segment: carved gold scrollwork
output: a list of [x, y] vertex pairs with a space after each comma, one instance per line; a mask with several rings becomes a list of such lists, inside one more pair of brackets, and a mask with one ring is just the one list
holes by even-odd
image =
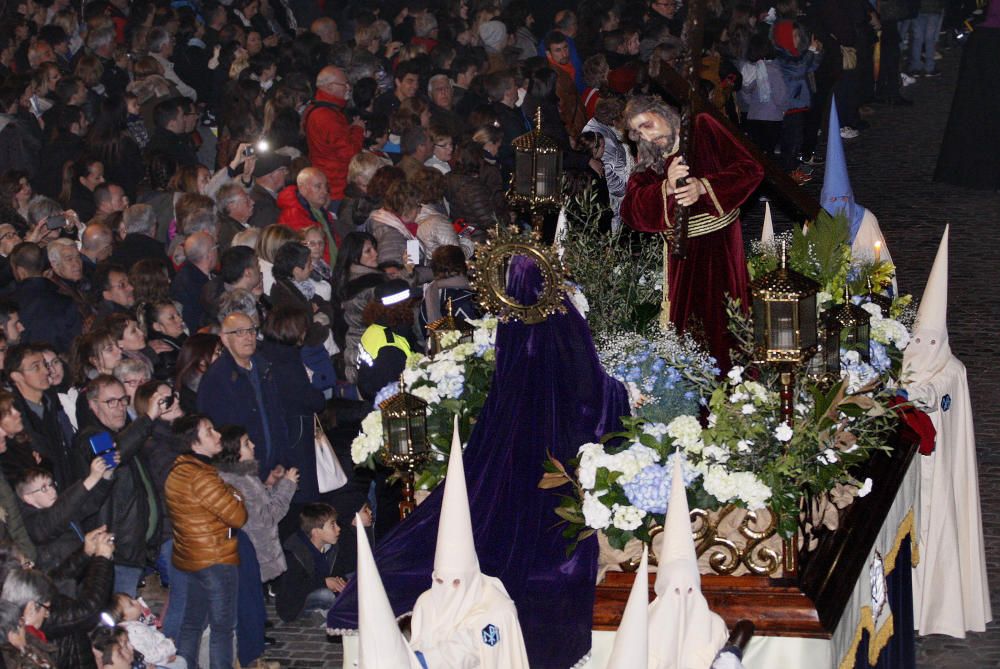
[[[742, 567], [752, 575], [778, 576], [784, 571], [795, 571], [795, 541], [782, 541], [776, 545], [774, 539], [777, 529], [777, 517], [769, 510], [747, 511], [734, 505], [728, 505], [716, 511], [691, 509], [692, 536], [698, 558], [705, 557], [713, 573], [727, 575], [735, 573]], [[626, 572], [634, 572], [640, 560], [636, 558], [620, 563], [620, 568]], [[651, 541], [664, 530], [658, 525], [650, 531]], [[651, 549], [649, 559], [651, 565], [657, 565], [656, 554]]]

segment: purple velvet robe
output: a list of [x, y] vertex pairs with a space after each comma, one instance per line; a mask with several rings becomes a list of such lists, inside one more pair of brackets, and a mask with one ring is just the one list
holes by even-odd
[[[547, 452], [566, 464], [584, 443], [599, 440], [603, 434], [621, 429], [620, 417], [631, 413], [623, 384], [605, 374], [597, 357], [586, 322], [567, 301], [567, 313], [554, 315], [541, 324], [527, 325], [517, 322], [500, 325], [496, 336], [497, 365], [491, 391], [466, 448], [464, 458], [475, 544], [483, 574], [500, 577], [517, 608], [532, 669], [567, 669], [579, 661], [590, 649], [596, 574], [597, 546], [594, 536], [582, 542], [571, 556], [565, 555], [568, 544], [554, 510], [561, 496], [573, 493], [568, 487], [550, 491], [538, 489]], [[395, 614], [410, 612], [417, 597], [430, 586], [443, 485], [374, 547], [374, 556]], [[534, 263], [520, 256], [512, 260], [508, 293], [524, 305], [536, 302], [542, 278]], [[331, 629], [357, 629], [356, 585], [353, 580], [331, 608], [327, 622]], [[383, 509], [381, 513], [396, 513], [396, 509]]]

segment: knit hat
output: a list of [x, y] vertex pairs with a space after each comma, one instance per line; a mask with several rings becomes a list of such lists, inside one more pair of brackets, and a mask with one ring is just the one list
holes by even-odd
[[501, 21], [495, 20], [491, 20], [482, 24], [479, 29], [479, 34], [488, 53], [493, 54], [501, 52], [506, 45], [508, 35], [506, 27]]

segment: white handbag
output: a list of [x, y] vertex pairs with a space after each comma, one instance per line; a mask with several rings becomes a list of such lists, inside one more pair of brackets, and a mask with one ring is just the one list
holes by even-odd
[[317, 482], [319, 492], [324, 493], [339, 489], [347, 483], [347, 476], [340, 463], [319, 420], [318, 416], [314, 415], [315, 451]]

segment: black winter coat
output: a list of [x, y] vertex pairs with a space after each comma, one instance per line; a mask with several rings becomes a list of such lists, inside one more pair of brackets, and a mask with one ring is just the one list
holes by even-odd
[[72, 299], [60, 293], [58, 287], [51, 281], [43, 277], [30, 277], [16, 284], [16, 296], [21, 320], [26, 328], [21, 340], [27, 342], [42, 342], [50, 344], [60, 353], [67, 353], [74, 338], [81, 333], [83, 324], [82, 316]]
[[80, 580], [76, 599], [58, 593], [52, 600], [48, 617], [41, 630], [56, 647], [56, 666], [61, 668], [86, 669], [96, 669], [88, 635], [98, 623], [100, 612], [109, 604], [114, 578], [113, 561], [100, 557], [91, 557]]
[[95, 517], [111, 490], [110, 482], [102, 480], [90, 492], [79, 482], [60, 492], [54, 505], [45, 509], [39, 509], [18, 500], [22, 518], [28, 531], [29, 536], [36, 546], [38, 558], [36, 562], [37, 567], [45, 572], [54, 570], [84, 544], [82, 535], [85, 531], [86, 519]]
[[[111, 492], [96, 515], [87, 525], [87, 531], [104, 524], [116, 539], [114, 563], [134, 567], [143, 567], [152, 564], [159, 552], [163, 516], [167, 513], [165, 503], [156, 490], [151, 474], [138, 455], [153, 432], [153, 422], [142, 415], [114, 437], [121, 460], [112, 477]], [[89, 443], [89, 437], [105, 429], [99, 425], [83, 429], [77, 437], [76, 448], [77, 455], [89, 465], [92, 455]], [[151, 511], [154, 517], [150, 528]]]

